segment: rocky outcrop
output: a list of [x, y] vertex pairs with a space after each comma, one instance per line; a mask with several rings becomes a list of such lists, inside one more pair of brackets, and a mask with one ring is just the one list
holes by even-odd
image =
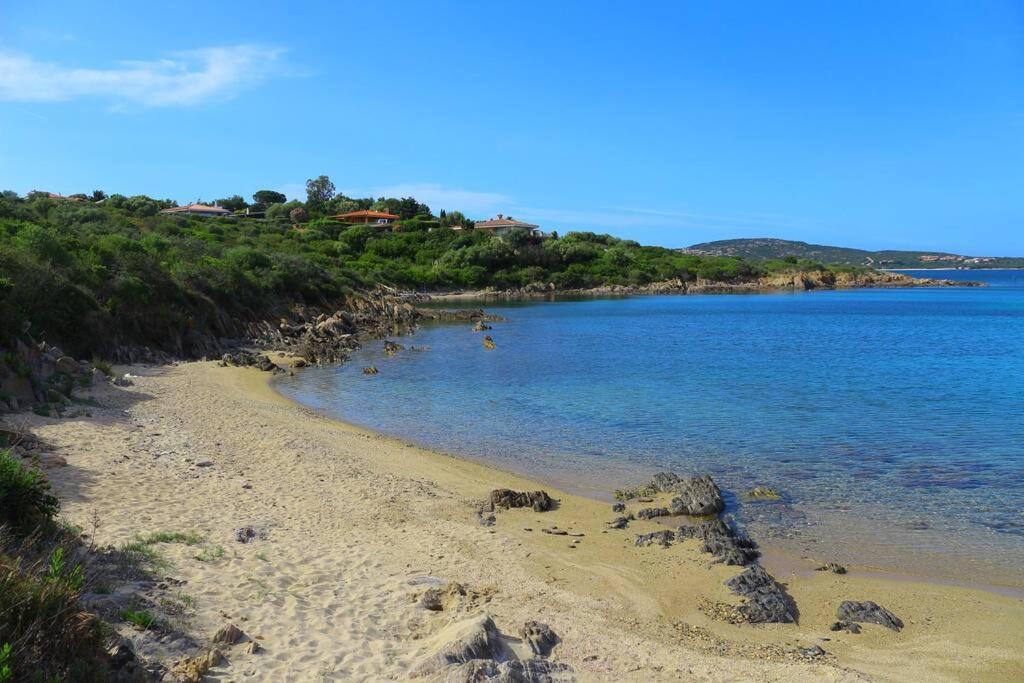
[[702, 541], [701, 551], [714, 555], [716, 561], [727, 565], [744, 566], [748, 565], [756, 560], [759, 554], [753, 541], [736, 531], [730, 523], [721, 519], [716, 519], [711, 521], [689, 526], [680, 526], [677, 531], [678, 538], [693, 538]]
[[418, 308], [416, 310], [421, 320], [430, 321], [460, 323], [476, 323], [480, 326], [480, 330], [490, 329], [490, 326], [483, 324], [491, 322], [501, 322], [505, 320], [502, 316], [487, 313], [481, 309], [452, 309]]
[[238, 367], [253, 367], [262, 371], [277, 373], [283, 373], [284, 370], [271, 361], [269, 357], [264, 354], [253, 353], [248, 351], [241, 350], [231, 353], [224, 353], [219, 364], [223, 367], [233, 366]]
[[34, 409], [38, 414], [58, 417], [64, 415], [72, 405], [72, 395], [78, 389], [99, 382], [109, 381], [107, 375], [87, 361], [79, 361], [67, 355], [59, 348], [33, 339], [26, 326], [22, 333], [12, 338], [9, 350], [0, 349], [0, 412]]
[[901, 620], [888, 610], [871, 601], [858, 602], [852, 601], [843, 601], [837, 610], [837, 618], [839, 622], [872, 623], [880, 625], [895, 631], [902, 629], [904, 625]]
[[500, 508], [507, 509], [511, 508], [530, 507], [536, 512], [542, 512], [552, 509], [555, 502], [546, 491], [520, 492], [509, 489], [495, 489], [490, 494], [489, 499], [490, 505], [494, 508]]
[[725, 583], [732, 592], [744, 598], [745, 602], [737, 608], [737, 612], [749, 623], [792, 623], [796, 621], [795, 608], [790, 600], [771, 576], [759, 565], [754, 564]]
[[649, 484], [616, 490], [613, 495], [620, 500], [629, 500], [646, 497], [662, 493], [673, 493], [677, 494], [670, 502], [669, 508], [652, 508], [638, 512], [637, 517], [648, 518], [666, 515], [714, 515], [724, 510], [724, 502], [719, 488], [710, 476], [683, 477], [671, 472], [661, 472], [654, 475]]
[[638, 534], [634, 542], [635, 546], [640, 547], [644, 547], [656, 545], [667, 549], [675, 539], [675, 534], [670, 530], [661, 530], [642, 534]]
[[413, 678], [432, 677], [436, 680], [466, 683], [484, 681], [514, 683], [572, 681], [572, 670], [566, 664], [554, 663], [540, 657], [520, 659], [510, 647], [490, 616], [483, 614], [449, 625], [435, 637], [436, 651], [414, 667], [410, 674]]

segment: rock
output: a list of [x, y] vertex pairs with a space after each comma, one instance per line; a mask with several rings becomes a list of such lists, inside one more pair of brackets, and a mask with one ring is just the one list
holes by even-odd
[[433, 639], [441, 644], [437, 652], [420, 663], [411, 672], [413, 676], [425, 676], [437, 674], [452, 665], [460, 665], [475, 659], [493, 660], [498, 663], [514, 657], [502, 638], [490, 615], [482, 614], [450, 625], [444, 629]]
[[673, 513], [667, 508], [662, 507], [660, 508], [644, 508], [639, 510], [636, 514], [636, 518], [647, 520], [658, 517], [671, 515]]
[[758, 486], [750, 490], [745, 494], [748, 498], [770, 500], [776, 500], [781, 498], [780, 494], [770, 487]]
[[216, 644], [221, 644], [232, 645], [246, 638], [246, 636], [243, 631], [233, 624], [228, 623], [217, 631], [213, 637], [212, 642]]
[[492, 327], [481, 320], [479, 320], [473, 325], [472, 330], [474, 332], [478, 332], [487, 331], [492, 329]]
[[659, 545], [664, 548], [668, 548], [675, 539], [675, 534], [670, 530], [661, 530], [637, 535], [635, 542], [635, 546], [640, 547], [644, 547], [652, 545]]
[[258, 653], [262, 651], [262, 647], [254, 640], [250, 640], [247, 644], [244, 650], [246, 654], [254, 654]]
[[134, 385], [133, 381], [127, 374], [122, 376], [115, 376], [112, 380], [112, 384], [119, 387], [129, 387]]
[[495, 489], [490, 493], [489, 502], [494, 508], [509, 508], [530, 507], [537, 512], [543, 512], [552, 509], [554, 505], [554, 501], [547, 492], [542, 490], [530, 492], [519, 492], [508, 489]]
[[819, 646], [815, 645], [807, 648], [798, 648], [798, 651], [801, 656], [811, 658], [817, 658], [825, 656], [826, 652]]
[[705, 475], [680, 480], [673, 484], [671, 490], [679, 495], [672, 499], [670, 506], [673, 514], [704, 515], [716, 514], [724, 510], [724, 502], [721, 495], [721, 491], [710, 476]]
[[187, 658], [177, 663], [172, 670], [178, 676], [181, 683], [200, 683], [211, 668], [222, 665], [227, 661], [222, 652], [217, 649], [211, 649], [206, 654], [191, 658]]
[[202, 468], [206, 468], [213, 467], [214, 463], [208, 460], [204, 460], [195, 463], [195, 467]]
[[60, 356], [55, 362], [55, 368], [58, 373], [71, 374], [76, 374], [79, 370], [79, 363], [69, 356]]
[[626, 508], [624, 503], [619, 502], [612, 505], [612, 511], [618, 513], [624, 512]]
[[773, 578], [758, 564], [749, 567], [740, 574], [725, 582], [732, 592], [746, 599], [746, 602], [737, 608], [738, 613], [749, 623], [795, 623], [795, 617], [791, 602]]
[[298, 358], [293, 359], [291, 363], [291, 368], [302, 368], [307, 367], [308, 363], [307, 359], [300, 357], [296, 357]]
[[535, 621], [528, 621], [519, 629], [519, 635], [524, 641], [528, 643], [534, 654], [544, 657], [548, 656], [554, 647], [560, 642], [560, 638], [553, 632], [547, 624]]
[[871, 601], [858, 602], [852, 601], [843, 601], [837, 610], [837, 619], [841, 622], [845, 621], [849, 622], [872, 623], [880, 625], [898, 632], [904, 625], [901, 620], [888, 610]]
[[853, 634], [858, 634], [862, 631], [858, 623], [847, 621], [837, 621], [830, 625], [830, 630], [834, 632], [841, 631], [846, 631]]
[[420, 596], [419, 603], [420, 606], [432, 611], [443, 611], [448, 609], [462, 597], [467, 595], [466, 589], [463, 585], [456, 582], [452, 582], [442, 586], [429, 588]]
[[611, 522], [608, 523], [608, 526], [613, 529], [624, 529], [628, 527], [629, 517], [621, 516], [616, 518]]
[[405, 349], [405, 347], [399, 343], [388, 340], [385, 340], [383, 347], [385, 354], [390, 355], [394, 355], [401, 351]]
[[479, 683], [485, 681], [489, 683], [550, 683], [575, 681], [572, 669], [567, 664], [553, 662], [540, 658], [532, 658], [527, 660], [516, 660], [503, 662], [475, 659], [459, 666], [446, 675], [444, 679], [445, 683]]
[[834, 562], [829, 562], [825, 564], [816, 568], [816, 571], [829, 571], [836, 574], [846, 574], [847, 570], [845, 567]]
[[364, 375], [377, 375], [379, 371], [375, 366], [369, 366], [361, 368]]
[[135, 654], [132, 649], [129, 641], [126, 640], [113, 646], [108, 652], [109, 658], [109, 664], [112, 669], [117, 670], [124, 668], [128, 663], [135, 660]]
[[726, 520], [716, 519], [711, 521], [689, 526], [680, 526], [677, 531], [678, 539], [690, 538], [699, 539], [702, 543], [701, 550], [714, 556], [718, 562], [728, 565], [745, 566], [754, 561], [759, 555], [754, 542], [737, 532]]
[[248, 526], [245, 526], [234, 529], [234, 536], [235, 540], [241, 543], [249, 543], [255, 540], [264, 540], [267, 536], [267, 532], [265, 529]]
[[493, 339], [490, 335], [486, 335], [483, 340], [483, 344], [484, 348], [488, 350], [492, 350], [496, 348], [496, 345]]

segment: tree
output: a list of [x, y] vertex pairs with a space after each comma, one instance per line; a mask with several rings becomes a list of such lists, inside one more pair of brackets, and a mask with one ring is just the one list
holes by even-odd
[[306, 184], [307, 192], [307, 207], [312, 211], [320, 211], [335, 195], [336, 190], [335, 186], [326, 175], [322, 175], [315, 179], [308, 179]]
[[216, 205], [233, 212], [241, 211], [247, 208], [248, 204], [240, 195], [234, 195], [229, 197], [216, 200]]
[[103, 200], [107, 198], [107, 194], [103, 191], [98, 189], [94, 190], [91, 196], [91, 202], [98, 202]]
[[308, 220], [308, 215], [305, 209], [301, 207], [296, 207], [289, 212], [289, 216], [293, 223], [300, 223], [304, 222]]
[[272, 190], [259, 190], [252, 195], [254, 203], [266, 207], [275, 204], [281, 204], [286, 202], [287, 198], [285, 194]]

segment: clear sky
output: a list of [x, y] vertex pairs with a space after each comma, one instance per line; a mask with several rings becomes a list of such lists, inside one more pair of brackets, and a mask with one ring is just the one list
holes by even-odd
[[856, 247], [942, 249], [972, 254], [1024, 255], [1024, 3], [1019, 0], [811, 2], [385, 2], [59, 2], [4, 0], [0, 4], [0, 188], [68, 193], [97, 189], [190, 201], [276, 188], [299, 197], [306, 179], [324, 173], [349, 195], [414, 195], [435, 209], [461, 209], [475, 219], [501, 212], [555, 229], [593, 229], [670, 247], [729, 237], [771, 236]]

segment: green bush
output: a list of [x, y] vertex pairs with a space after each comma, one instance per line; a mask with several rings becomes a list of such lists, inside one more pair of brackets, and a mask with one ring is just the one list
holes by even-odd
[[51, 493], [50, 484], [38, 469], [26, 467], [12, 457], [10, 450], [0, 451], [0, 524], [8, 525], [20, 533], [25, 533], [37, 526], [49, 526], [60, 509], [59, 500]]

